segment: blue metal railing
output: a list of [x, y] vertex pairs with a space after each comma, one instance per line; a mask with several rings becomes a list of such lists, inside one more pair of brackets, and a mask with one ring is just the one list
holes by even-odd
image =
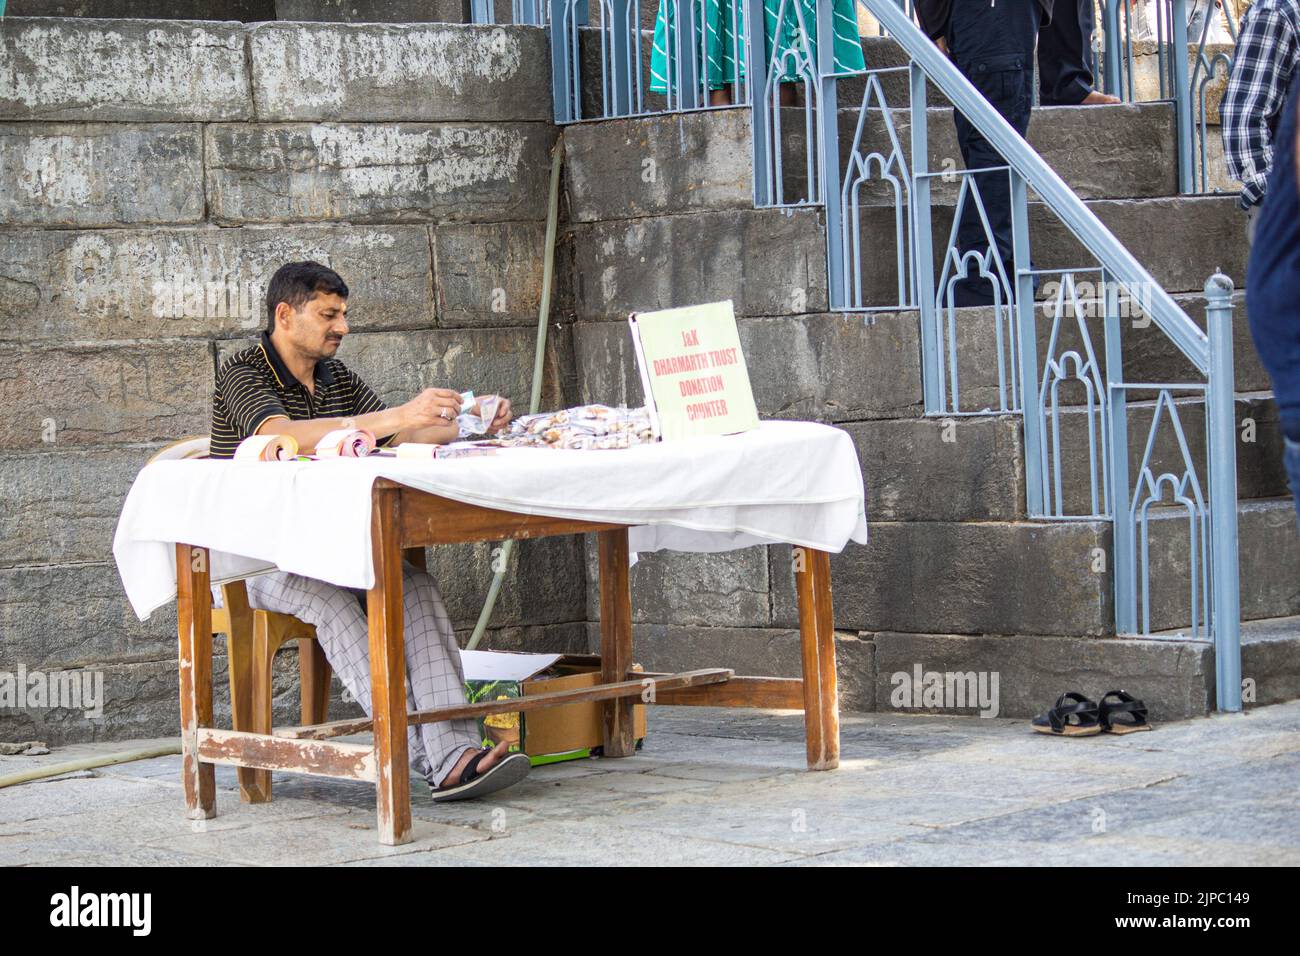
[[[531, 0], [535, 5], [545, 3], [546, 22], [551, 33], [553, 97], [556, 123], [564, 123], [711, 108], [710, 93], [726, 88], [730, 106], [749, 102], [749, 23], [739, 2], [722, 0], [712, 9], [701, 0], [659, 0], [653, 42], [641, 28], [641, 0], [599, 0], [597, 23], [590, 23], [587, 0]], [[599, 57], [599, 87], [591, 91], [599, 103], [584, 103], [582, 60], [584, 43]], [[474, 22], [485, 22], [477, 11]]]
[[[825, 213], [829, 301], [836, 312], [907, 308], [919, 312], [925, 407], [928, 415], [1017, 413], [1023, 422], [1027, 511], [1036, 520], [1112, 520], [1115, 623], [1120, 634], [1149, 633], [1157, 626], [1151, 556], [1155, 513], [1165, 529], [1179, 513], [1187, 522], [1191, 636], [1213, 635], [1218, 663], [1218, 707], [1227, 711], [1241, 708], [1231, 281], [1215, 275], [1207, 286], [1207, 332], [1200, 328], [1083, 202], [914, 24], [904, 0], [857, 0], [910, 58], [907, 67], [836, 70], [834, 0], [817, 0], [815, 22], [808, 23], [797, 0], [781, 0], [776, 23], [793, 22], [792, 39], [760, 44], [768, 28], [763, 3], [723, 0], [720, 7], [735, 26], [736, 100], [749, 105], [752, 121], [754, 202], [759, 207], [822, 206]], [[600, 54], [600, 107], [583, 109], [581, 59], [586, 0], [548, 0], [557, 122], [648, 113], [638, 0], [601, 0], [601, 22], [587, 34], [588, 52]], [[662, 33], [664, 62], [674, 66], [657, 108], [677, 112], [708, 106], [705, 6], [689, 0], [663, 0], [676, 31]], [[1007, 165], [984, 170], [930, 170], [927, 91], [932, 82], [1004, 158]], [[1204, 381], [1180, 383], [1129, 382], [1122, 367], [1123, 321], [1134, 308], [1168, 338]], [[1180, 189], [1192, 184], [1191, 119], [1188, 72], [1186, 50], [1185, 0], [1169, 0], [1168, 39], [1162, 55], [1178, 110]], [[971, 268], [991, 282], [993, 351], [975, 407], [967, 409], [962, 377], [989, 353], [966, 345], [979, 319], [956, 309], [954, 285]], [[1029, 191], [1074, 234], [1093, 261], [1068, 269], [1034, 269], [1030, 262], [1028, 201]], [[1006, 175], [1011, 209], [1010, 263], [998, 247], [981, 190]], [[933, 224], [935, 190], [954, 182], [953, 223], [936, 278]], [[1197, 470], [1184, 423], [1189, 392], [1204, 408], [1207, 446], [1204, 472]], [[840, 149], [839, 83], [863, 83], [852, 141]], [[1130, 420], [1147, 402], [1144, 392], [1155, 393], [1143, 456], [1130, 477]], [[864, 195], [877, 180], [892, 201], [892, 222], [873, 229]], [[866, 289], [870, 267], [879, 270], [885, 238], [895, 243], [889, 295]], [[967, 207], [982, 227], [984, 245], [959, 249], [957, 223]], [[1086, 471], [1084, 502], [1068, 501], [1063, 476], [1081, 460]], [[1071, 458], [1066, 412], [1087, 424], [1083, 449]], [[1035, 288], [1041, 284], [1050, 325], [1041, 350]], [[906, 106], [891, 109], [885, 86], [906, 77]], [[1095, 308], [1103, 315], [1103, 349], [1095, 349], [1087, 319]], [[1083, 390], [1084, 403], [1071, 412], [1062, 400], [1062, 388]], [[1157, 437], [1173, 435], [1174, 461], [1157, 452]], [[900, 135], [894, 113], [907, 114], [909, 134]], [[802, 88], [800, 106], [781, 87]]]
[[[519, 25], [546, 26], [546, 11], [545, 0], [512, 0], [512, 23]], [[470, 0], [470, 22], [474, 24], [495, 24], [495, 12], [492, 0]]]
[[[1032, 517], [1048, 519], [1108, 518], [1113, 521], [1116, 632], [1149, 634], [1153, 628], [1151, 554], [1152, 508], [1166, 502], [1184, 510], [1189, 530], [1190, 625], [1193, 637], [1212, 635], [1216, 645], [1219, 708], [1240, 710], [1235, 424], [1231, 329], [1231, 281], [1216, 275], [1206, 287], [1208, 331], [1204, 333], [1083, 202], [925, 36], [893, 0], [859, 0], [910, 57], [908, 102], [911, 142], [910, 243], [898, 247], [899, 258], [911, 254], [911, 285], [900, 284], [898, 306], [919, 309], [927, 414], [960, 414], [958, 325], [951, 281], [968, 261], [994, 280], [993, 328], [998, 406], [978, 411], [1019, 411], [1023, 422], [1027, 508]], [[833, 308], [849, 312], [867, 305], [854, 299], [857, 249], [845, 244], [843, 224], [857, 213], [844, 199], [866, 171], [879, 170], [892, 189], [890, 170], [904, 168], [892, 115], [876, 81], [888, 70], [862, 71], [868, 78], [858, 129], [873, 108], [889, 131], [889, 148], [863, 157], [857, 137], [849, 151], [849, 172], [841, 176], [835, 86], [848, 75], [820, 72], [822, 116], [821, 181], [845, 185], [826, 206], [829, 285]], [[1003, 263], [980, 198], [977, 174], [996, 175], [997, 170], [948, 171], [946, 178], [929, 170], [926, 83], [933, 82], [1006, 160], [1011, 200], [1012, 263]], [[1129, 382], [1123, 371], [1121, 295], [1135, 302], [1205, 380], [1186, 384]], [[1038, 270], [1030, 266], [1027, 198], [1030, 189], [1074, 235], [1095, 262], [1074, 269]], [[1087, 507], [1072, 515], [1065, 502], [1060, 387], [1069, 381], [1085, 394]], [[939, 178], [960, 179], [952, 228], [937, 286], [933, 280], [931, 189]], [[1175, 398], [1190, 391], [1203, 396], [1207, 438], [1206, 475], [1197, 474]], [[1151, 426], [1134, 484], [1129, 477], [1129, 395], [1138, 390], [1156, 392]], [[1104, 363], [1098, 360], [1078, 290], [1082, 274], [1095, 275], [1104, 317]], [[956, 224], [966, 203], [974, 203], [985, 231], [985, 249], [956, 249]], [[1050, 278], [1059, 290], [1046, 304], [1052, 322], [1044, 355], [1040, 353], [1034, 280]], [[1178, 450], [1173, 468], [1154, 457], [1156, 435], [1172, 433]], [[1059, 347], [1065, 320], [1074, 315], [1078, 347]]]

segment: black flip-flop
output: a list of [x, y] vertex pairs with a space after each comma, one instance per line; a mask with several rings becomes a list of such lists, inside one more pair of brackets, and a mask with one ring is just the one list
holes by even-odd
[[1102, 728], [1099, 721], [1098, 704], [1076, 692], [1067, 692], [1059, 697], [1054, 707], [1032, 719], [1031, 726], [1034, 731], [1059, 736], [1088, 736], [1100, 734]]
[[510, 754], [484, 772], [479, 773], [477, 768], [483, 757], [491, 751], [488, 747], [477, 752], [468, 762], [462, 772], [460, 781], [453, 787], [444, 786], [430, 790], [433, 802], [443, 802], [475, 798], [501, 790], [518, 783], [527, 776], [531, 768], [529, 757], [522, 753]]
[[[1144, 703], [1123, 690], [1112, 690], [1103, 695], [1099, 703], [1099, 722], [1105, 732], [1121, 735], [1153, 729], [1147, 719], [1147, 709]], [[1123, 719], [1117, 721], [1113, 719], [1117, 715], [1128, 715]]]

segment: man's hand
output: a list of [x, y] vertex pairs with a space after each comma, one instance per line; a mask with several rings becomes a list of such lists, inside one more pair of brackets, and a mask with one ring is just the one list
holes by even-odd
[[945, 56], [949, 55], [949, 51], [946, 39], [946, 37], [941, 36], [935, 39], [935, 43], [938, 48]]
[[444, 388], [428, 388], [400, 407], [411, 430], [436, 426], [444, 426], [454, 421], [460, 412], [461, 404], [460, 394], [453, 390]]
[[[487, 428], [487, 434], [498, 434], [506, 428], [512, 419], [512, 407], [509, 399], [502, 396], [493, 420]], [[481, 404], [475, 410], [481, 414]]]

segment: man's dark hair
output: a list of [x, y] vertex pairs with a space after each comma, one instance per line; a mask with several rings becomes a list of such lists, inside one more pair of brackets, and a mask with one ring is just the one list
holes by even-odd
[[276, 271], [269, 283], [266, 298], [268, 318], [266, 332], [274, 332], [276, 307], [282, 302], [289, 304], [296, 312], [317, 293], [336, 294], [345, 299], [349, 296], [348, 286], [336, 272], [326, 266], [314, 261], [286, 263]]

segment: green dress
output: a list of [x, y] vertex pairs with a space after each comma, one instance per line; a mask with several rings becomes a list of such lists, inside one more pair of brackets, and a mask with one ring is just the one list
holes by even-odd
[[[744, 23], [735, 23], [734, 17], [744, 17], [744, 8], [737, 10], [734, 0], [701, 0], [704, 7], [703, 16], [707, 31], [706, 45], [708, 89], [718, 89], [737, 81], [736, 56], [738, 52], [740, 79], [745, 77], [744, 46], [742, 41], [737, 52], [735, 37], [737, 27], [743, 38]], [[772, 37], [779, 36], [779, 49], [782, 53], [799, 49], [799, 18], [794, 10], [798, 4], [808, 35], [808, 44], [814, 63], [817, 57], [816, 0], [763, 0], [765, 19], [765, 55], [770, 64], [772, 57]], [[855, 12], [855, 0], [833, 0], [834, 31], [834, 64], [836, 72], [851, 72], [865, 69]], [[676, 71], [670, 69], [668, 51], [676, 33], [672, 4], [661, 0], [656, 21], [650, 66], [651, 76], [650, 91], [661, 94], [668, 92], [668, 78]], [[800, 79], [792, 63], [786, 60], [780, 79], [787, 81]], [[698, 0], [680, 0], [680, 2], [697, 2], [696, 11], [699, 16]], [[781, 19], [778, 33], [778, 14]]]

